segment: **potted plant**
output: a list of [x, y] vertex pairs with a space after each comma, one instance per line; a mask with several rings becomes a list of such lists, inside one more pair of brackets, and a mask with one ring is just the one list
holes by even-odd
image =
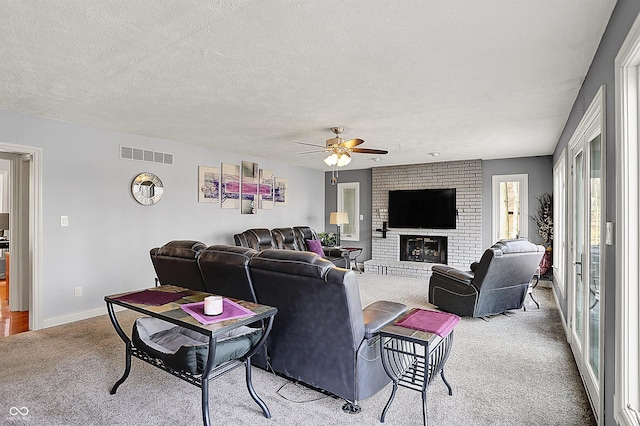
[[337, 240], [336, 235], [335, 233], [330, 233], [320, 232], [322, 233], [318, 233], [318, 238], [320, 239], [322, 246], [328, 247], [332, 247], [336, 245]]
[[544, 193], [535, 199], [537, 199], [539, 203], [538, 209], [535, 215], [530, 218], [536, 225], [538, 233], [542, 239], [546, 250], [540, 265], [540, 274], [543, 275], [547, 273], [551, 267], [552, 263], [553, 226], [553, 199], [552, 194]]

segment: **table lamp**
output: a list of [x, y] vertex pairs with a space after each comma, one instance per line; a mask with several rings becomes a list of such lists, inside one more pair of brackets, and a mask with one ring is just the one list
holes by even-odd
[[347, 212], [330, 212], [330, 224], [334, 224], [337, 225], [337, 245], [339, 248], [340, 244], [340, 228], [342, 224], [348, 224], [349, 222]]

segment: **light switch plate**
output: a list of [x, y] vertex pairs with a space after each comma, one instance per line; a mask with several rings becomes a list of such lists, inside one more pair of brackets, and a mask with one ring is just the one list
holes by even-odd
[[68, 216], [61, 216], [60, 219], [60, 223], [61, 227], [65, 227], [69, 225], [68, 218]]

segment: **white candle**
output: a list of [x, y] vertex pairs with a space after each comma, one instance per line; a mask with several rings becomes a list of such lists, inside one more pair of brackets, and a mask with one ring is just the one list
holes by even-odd
[[223, 296], [209, 296], [204, 299], [204, 313], [209, 316], [216, 315], [220, 315], [223, 311]]

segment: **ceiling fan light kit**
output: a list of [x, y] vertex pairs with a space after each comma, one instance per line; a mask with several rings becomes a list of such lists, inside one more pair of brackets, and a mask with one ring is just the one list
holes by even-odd
[[331, 127], [330, 130], [334, 133], [335, 137], [326, 140], [325, 146], [301, 142], [295, 142], [304, 145], [315, 146], [323, 149], [316, 151], [310, 151], [299, 154], [307, 154], [315, 152], [326, 152], [330, 154], [323, 160], [326, 165], [333, 168], [331, 183], [335, 185], [337, 174], [337, 168], [347, 166], [352, 160], [350, 153], [357, 153], [376, 154], [380, 155], [389, 153], [385, 150], [362, 148], [357, 148], [357, 146], [363, 144], [364, 140], [357, 138], [347, 140], [340, 137], [345, 128], [341, 127]]

